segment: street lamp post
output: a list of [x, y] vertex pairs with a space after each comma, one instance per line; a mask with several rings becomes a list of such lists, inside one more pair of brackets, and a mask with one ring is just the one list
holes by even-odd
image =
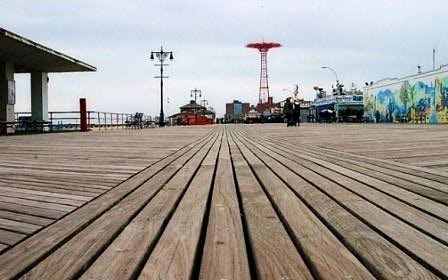
[[336, 71], [332, 68], [328, 66], [323, 66], [320, 68], [324, 69], [328, 69], [333, 72], [334, 76], [335, 74], [336, 81], [336, 85], [339, 85], [339, 81]]
[[200, 89], [196, 89], [196, 88], [192, 90], [191, 89], [191, 93], [190, 95], [192, 99], [194, 97], [195, 104], [197, 101], [197, 97], [201, 98], [202, 97], [201, 93], [202, 93]]
[[156, 76], [153, 78], [160, 78], [160, 92], [161, 96], [160, 101], [160, 111], [159, 122], [159, 126], [162, 127], [165, 125], [164, 119], [163, 104], [163, 79], [166, 78], [170, 78], [167, 76], [163, 76], [163, 68], [164, 66], [168, 66], [170, 64], [164, 64], [164, 62], [168, 56], [170, 60], [173, 60], [173, 52], [169, 51], [164, 51], [162, 46], [159, 51], [151, 51], [151, 55], [150, 58], [153, 62], [154, 58], [154, 54], [158, 59], [160, 63], [161, 64], [155, 64], [155, 66], [160, 66], [160, 76]]
[[334, 75], [336, 80], [336, 95], [335, 110], [336, 122], [339, 122], [339, 98], [340, 90], [342, 89], [341, 85], [342, 86], [339, 82], [339, 80], [336, 71], [332, 68], [328, 66], [323, 66], [320, 68], [324, 69], [328, 69], [333, 72]]
[[297, 97], [298, 93], [298, 84], [295, 84], [294, 86], [294, 90], [291, 90], [287, 88], [284, 88], [281, 90], [286, 91], [292, 94], [294, 96], [292, 97]]
[[204, 99], [203, 99], [201, 100], [200, 101], [200, 105], [204, 107], [208, 106], [209, 102], [208, 104], [208, 100]]

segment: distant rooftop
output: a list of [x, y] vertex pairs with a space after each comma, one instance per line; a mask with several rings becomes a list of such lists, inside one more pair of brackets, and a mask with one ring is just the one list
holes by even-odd
[[0, 60], [11, 62], [15, 64], [15, 73], [27, 73], [35, 71], [48, 72], [75, 72], [96, 71], [96, 67], [93, 66], [35, 42], [0, 27]]
[[206, 109], [205, 107], [198, 104], [193, 100], [191, 100], [189, 104], [184, 105], [180, 107], [181, 110], [190, 109], [200, 109], [204, 110]]

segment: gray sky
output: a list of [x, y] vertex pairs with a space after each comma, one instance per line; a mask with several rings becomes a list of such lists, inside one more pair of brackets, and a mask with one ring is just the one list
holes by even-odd
[[[232, 1], [182, 0], [143, 1], [135, 0], [121, 1], [111, 0], [1, 0], [0, 5], [0, 26], [98, 67], [97, 73], [50, 74], [50, 110], [76, 110], [79, 97], [87, 97], [89, 109], [116, 112], [143, 112], [157, 115], [159, 111], [159, 81], [153, 78], [159, 71], [149, 59], [150, 50], [159, 50], [161, 45], [174, 52], [175, 59], [167, 69], [168, 79], [165, 84], [165, 92], [171, 103], [165, 103], [166, 113], [175, 113], [180, 106], [188, 102], [191, 88], [201, 89], [204, 96], [221, 116], [225, 110], [225, 103], [235, 99], [256, 103], [258, 96], [259, 72], [259, 54], [254, 50], [245, 48], [246, 43], [263, 40], [280, 42], [284, 47], [270, 51], [268, 61], [271, 95], [278, 101], [288, 95], [284, 88], [292, 89], [294, 84], [299, 84], [300, 94], [307, 99], [314, 98], [313, 85], [329, 88], [335, 79], [332, 73], [319, 67], [326, 65], [333, 67], [337, 72], [340, 80], [348, 86], [353, 82], [359, 86], [369, 81], [415, 73], [418, 64], [424, 71], [432, 68], [432, 49], [437, 48], [437, 65], [448, 63], [448, 37], [445, 29], [448, 25], [448, 0], [434, 0], [326, 0], [236, 0]], [[30, 111], [29, 82], [27, 75], [16, 75], [17, 87], [17, 111]]]

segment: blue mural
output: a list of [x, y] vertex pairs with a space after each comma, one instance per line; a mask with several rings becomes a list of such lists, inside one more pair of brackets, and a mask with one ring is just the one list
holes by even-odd
[[414, 80], [414, 82], [406, 80], [401, 83], [383, 87], [375, 92], [368, 91], [364, 98], [364, 108], [366, 115], [376, 122], [399, 122], [422, 123], [448, 123], [448, 75], [441, 77], [433, 77], [429, 79]]

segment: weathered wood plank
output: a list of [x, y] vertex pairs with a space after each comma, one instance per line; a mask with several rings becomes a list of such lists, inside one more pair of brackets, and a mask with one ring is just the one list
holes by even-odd
[[27, 235], [19, 233], [6, 230], [2, 229], [0, 229], [0, 239], [3, 245], [4, 244], [9, 245], [13, 245], [25, 237]]
[[[399, 244], [405, 247], [407, 251], [418, 256], [440, 273], [446, 274], [447, 265], [448, 261], [444, 260], [444, 256], [448, 256], [447, 247], [418, 231], [366, 201], [358, 197], [342, 188], [338, 187], [332, 182], [311, 171], [302, 168], [302, 165], [298, 165], [294, 162], [282, 158], [283, 162], [287, 162], [288, 166], [294, 166], [296, 170], [300, 170], [300, 174], [309, 180], [314, 182], [329, 195], [334, 199], [358, 215], [372, 226], [389, 236]], [[287, 158], [292, 157], [290, 153], [281, 152], [282, 156]], [[306, 174], [312, 175], [310, 177], [304, 175]]]
[[[309, 156], [309, 153], [305, 153], [301, 150], [291, 145], [285, 146], [275, 140], [276, 145], [276, 150], [289, 157], [290, 159], [297, 160], [312, 166], [313, 170], [317, 168], [319, 173], [329, 178], [340, 178], [337, 180], [348, 180], [347, 177], [354, 179], [345, 185], [348, 187], [355, 187], [351, 189], [358, 193], [372, 197], [377, 197], [377, 201], [382, 204], [383, 198], [390, 202], [391, 198], [380, 193], [378, 191], [382, 192], [416, 207], [444, 220], [448, 220], [448, 207], [418, 194], [408, 191], [407, 187], [403, 188], [395, 186], [371, 176], [367, 176], [368, 172], [361, 173], [346, 168], [347, 164], [336, 160], [321, 160], [321, 156]], [[418, 215], [424, 215], [422, 222], [421, 228], [433, 228], [425, 223], [430, 222], [434, 219], [425, 215], [397, 202], [400, 207], [397, 212], [403, 214], [403, 210], [408, 210], [416, 214], [418, 219]], [[269, 144], [270, 140], [264, 140], [264, 144]], [[294, 151], [295, 157], [291, 155], [291, 151]], [[319, 164], [321, 166], [313, 165], [313, 163]], [[367, 186], [374, 188], [372, 189], [368, 188]], [[301, 158], [306, 159], [301, 161]]]
[[[132, 219], [153, 197], [171, 178], [174, 174], [178, 172], [191, 157], [196, 156], [196, 151], [205, 155], [205, 150], [201, 150], [204, 146], [198, 145], [150, 179], [108, 211], [88, 226], [81, 232], [71, 239], [36, 266], [29, 272], [24, 275], [28, 279], [39, 279], [51, 277], [60, 278], [60, 279], [77, 277], [94, 259], [97, 255], [101, 253], [102, 249], [110, 243]], [[204, 145], [211, 145], [208, 142]]]
[[[141, 170], [210, 132], [210, 128], [198, 128], [192, 129], [174, 129], [168, 128], [164, 130], [124, 131], [91, 132], [87, 134], [75, 133], [59, 134], [28, 135], [9, 137], [0, 137], [0, 150], [0, 201], [6, 209], [20, 216], [22, 212], [36, 216], [50, 217], [56, 219], [109, 190], [135, 173]], [[40, 208], [47, 208], [54, 209], [58, 207], [63, 213], [43, 213]], [[13, 198], [19, 198], [13, 203], [24, 204], [15, 210], [11, 203]], [[59, 205], [73, 207], [72, 209], [60, 209]]]
[[56, 192], [40, 191], [27, 189], [23, 189], [19, 187], [4, 187], [0, 185], [0, 190], [4, 193], [17, 193], [21, 194], [34, 195], [38, 198], [47, 197], [62, 199], [73, 202], [74, 203], [83, 203], [88, 201], [92, 198], [88, 197], [75, 195], [63, 194], [61, 194]]
[[[350, 178], [348, 176], [356, 179], [365, 175], [351, 171], [329, 162], [303, 154], [295, 154], [295, 156], [288, 155], [288, 150], [280, 148], [276, 146], [277, 149], [282, 151], [282, 155], [297, 162], [306, 167], [316, 172], [320, 175], [341, 185], [355, 193], [379, 207], [380, 207], [401, 218], [407, 222], [432, 235], [448, 243], [448, 223], [429, 215], [379, 191]], [[437, 203], [432, 203], [432, 205], [438, 207], [439, 212], [444, 213], [448, 215], [448, 207]], [[370, 177], [370, 181], [365, 179], [364, 182], [372, 184], [375, 179]], [[442, 216], [445, 220], [448, 216]], [[337, 171], [338, 173], [332, 172], [331, 170]], [[424, 200], [423, 197], [418, 200]]]
[[69, 212], [75, 209], [76, 209], [76, 207], [59, 204], [37, 201], [32, 200], [6, 196], [0, 196], [0, 202], [13, 203], [22, 206], [28, 206], [45, 209], [48, 210], [53, 210], [63, 212]]
[[1, 202], [0, 200], [0, 210], [4, 210], [21, 214], [26, 214], [30, 215], [37, 216], [49, 219], [58, 219], [65, 215], [66, 213], [65, 211], [61, 211], [52, 209], [48, 209], [37, 207], [24, 205], [14, 204], [16, 203]]
[[[98, 258], [86, 272], [82, 275], [81, 279], [130, 279], [134, 277], [139, 273], [138, 268], [149, 252], [155, 245], [167, 222], [179, 201], [182, 195], [206, 154], [207, 146], [191, 160], [167, 183], [163, 187], [157, 194], [125, 228], [120, 234]], [[115, 263], [113, 267], [108, 264]]]
[[[39, 278], [130, 279], [160, 276], [167, 278], [272, 278], [290, 275], [307, 278], [337, 278], [348, 277], [364, 279], [373, 276], [380, 279], [433, 279], [447, 277], [447, 205], [436, 201], [444, 202], [448, 173], [438, 170], [448, 159], [448, 153], [444, 152], [448, 146], [448, 131], [440, 126], [350, 125], [309, 125], [288, 129], [278, 125], [265, 125], [210, 127], [184, 127], [153, 130], [150, 135], [143, 131], [78, 134], [52, 135], [0, 138], [0, 169], [0, 278]], [[215, 145], [214, 155], [207, 154], [207, 147], [222, 128], [232, 134], [229, 148], [224, 137], [219, 155]], [[44, 207], [74, 206], [100, 196], [55, 223], [51, 221], [68, 213]], [[20, 233], [51, 224], [27, 238]], [[121, 183], [119, 179], [146, 167], [144, 171]], [[422, 166], [413, 166], [414, 160], [423, 160]], [[209, 156], [199, 165], [200, 154]], [[196, 143], [187, 143], [200, 138]]]
[[85, 201], [73, 200], [71, 199], [59, 198], [52, 196], [46, 196], [31, 194], [23, 193], [25, 192], [5, 191], [7, 192], [2, 192], [2, 196], [12, 198], [18, 198], [22, 199], [29, 200], [36, 202], [50, 203], [52, 205], [57, 204], [55, 205], [69, 206], [74, 208], [74, 209], [80, 206], [85, 203]]
[[3, 244], [0, 243], [0, 252], [1, 252], [5, 249], [9, 247], [9, 245]]
[[[239, 147], [248, 162], [253, 168], [259, 179], [271, 198], [272, 202], [281, 214], [287, 226], [293, 234], [295, 241], [309, 260], [309, 264], [316, 277], [323, 279], [333, 278], [338, 279], [350, 278], [359, 279], [375, 279], [372, 275], [350, 251], [342, 244], [308, 208], [302, 201], [298, 199], [290, 189], [260, 160], [242, 143], [236, 140]], [[270, 162], [269, 167], [276, 167], [276, 171], [284, 169], [277, 163]]]
[[39, 226], [45, 226], [53, 222], [54, 221], [53, 219], [49, 219], [36, 216], [29, 215], [12, 212], [3, 210], [0, 210], [0, 217], [5, 219], [32, 224]]
[[200, 270], [200, 279], [250, 279], [250, 271], [245, 244], [244, 235], [236, 189], [227, 139], [227, 135], [224, 135], [221, 148], [219, 155], [212, 197], [208, 224], [204, 246]]
[[8, 219], [0, 218], [0, 228], [20, 233], [26, 234], [30, 234], [41, 228], [41, 227], [36, 225], [10, 220]]
[[315, 147], [311, 145], [303, 145], [304, 148], [314, 151], [318, 152], [321, 154], [331, 155], [343, 158], [348, 159], [354, 160], [358, 162], [362, 162], [381, 167], [388, 169], [424, 178], [438, 182], [448, 184], [448, 173], [444, 174], [435, 170], [422, 167], [417, 163], [414, 165], [409, 165], [399, 162], [395, 162], [387, 160], [375, 158], [368, 157], [360, 155], [330, 149], [323, 147]]
[[332, 157], [319, 153], [314, 152], [314, 155], [305, 151], [300, 150], [301, 153], [313, 156], [319, 155], [319, 157], [325, 159], [325, 161], [342, 165], [346, 168], [369, 176], [414, 192], [448, 204], [448, 186], [445, 184], [437, 182], [400, 172], [356, 161], [339, 157]]
[[213, 146], [210, 152], [204, 160], [173, 215], [164, 232], [161, 236], [139, 276], [139, 279], [190, 279], [192, 276], [194, 263], [197, 253], [200, 236], [206, 211], [207, 203], [214, 175], [216, 158], [219, 151], [221, 138]]
[[20, 181], [10, 182], [2, 182], [0, 178], [0, 186], [2, 186], [17, 189], [32, 190], [52, 193], [59, 194], [65, 194], [77, 196], [84, 197], [89, 200], [103, 193], [103, 191], [96, 191], [92, 192], [91, 190], [87, 191], [83, 191], [83, 188], [74, 187], [70, 189], [65, 186], [62, 188], [58, 185], [53, 185], [49, 183], [47, 184], [41, 183], [43, 184], [38, 184]]
[[[32, 265], [46, 257], [50, 252], [59, 246], [66, 240], [78, 232], [93, 220], [97, 218], [112, 207], [119, 201], [142, 184], [157, 174], [175, 160], [191, 150], [197, 145], [208, 139], [208, 136], [196, 142], [192, 143], [145, 169], [97, 199], [92, 203], [88, 204], [57, 222], [50, 227], [45, 228], [38, 233], [30, 237], [2, 255], [0, 259], [0, 278], [13, 278], [21, 275], [33, 266]], [[17, 259], [21, 259], [21, 263], [17, 263]]]
[[312, 279], [313, 277], [308, 269], [301, 256], [295, 247], [287, 232], [259, 183], [233, 141], [229, 141], [233, 161], [235, 168], [236, 176], [242, 199], [242, 204], [247, 222], [249, 242], [252, 249], [256, 272], [256, 276], [261, 279]]

